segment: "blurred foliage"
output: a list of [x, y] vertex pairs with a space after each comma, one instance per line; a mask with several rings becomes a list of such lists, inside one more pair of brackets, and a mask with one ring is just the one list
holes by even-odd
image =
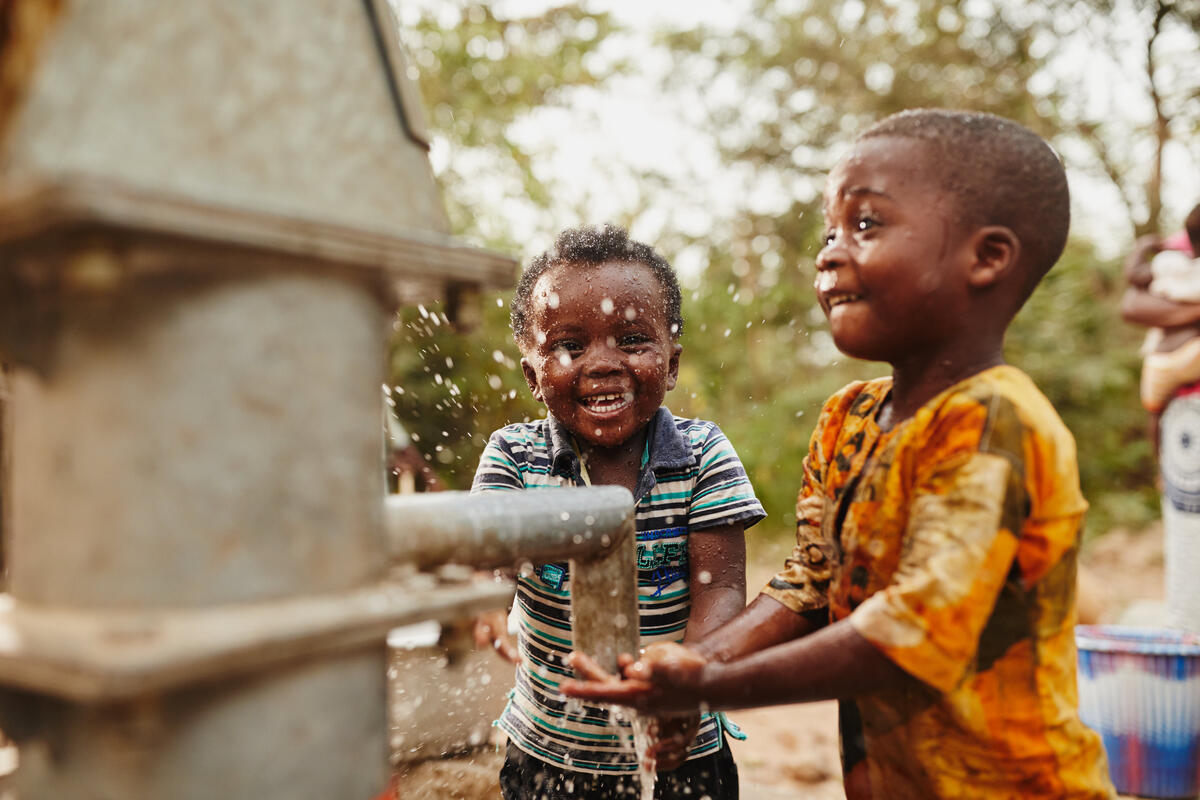
[[[1048, 43], [1072, 38], [1075, 56], [1058, 59], [1054, 107], [1060, 143], [1083, 143], [1087, 158], [1075, 158], [1075, 165], [1111, 182], [1126, 210], [1134, 237], [1162, 231], [1164, 152], [1173, 142], [1191, 151], [1194, 161], [1200, 158], [1200, 0], [1049, 0], [1029, 10], [1050, 33], [1043, 38]], [[1139, 76], [1144, 96], [1132, 99], [1114, 82], [1097, 79], [1097, 70], [1108, 66]]]
[[[771, 184], [789, 201], [770, 211], [746, 207], [732, 220], [717, 220], [702, 238], [671, 230], [653, 244], [670, 259], [690, 250], [704, 266], [700, 280], [684, 292], [685, 333], [679, 385], [666, 401], [676, 413], [715, 420], [736, 446], [771, 517], [762, 530], [786, 536], [794, 520], [794, 498], [810, 433], [822, 400], [850, 380], [886, 374], [887, 366], [846, 360], [834, 348], [810, 288], [820, 228], [819, 187], [824, 172], [857, 131], [888, 113], [909, 107], [944, 106], [984, 110], [1020, 120], [1057, 143], [1087, 135], [1093, 124], [1073, 97], [1083, 76], [1063, 75], [1048, 81], [1047, 65], [1064, 39], [1101, 22], [1076, 12], [1122, 0], [1061, 0], [1061, 16], [1003, 0], [916, 0], [872, 4], [849, 0], [752, 0], [736, 30], [694, 29], [665, 33], [660, 42], [676, 59], [667, 91], [695, 97], [728, 164]], [[1137, 393], [1139, 331], [1121, 323], [1117, 305], [1122, 289], [1119, 264], [1098, 258], [1089, 242], [1075, 240], [1016, 320], [1006, 343], [1009, 360], [1031, 373], [1077, 437], [1083, 486], [1092, 505], [1089, 532], [1143, 524], [1156, 513], [1155, 472]], [[428, 15], [410, 32], [434, 129], [449, 147], [488, 152], [487, 180], [513, 180], [512, 196], [547, 206], [563, 199], [532, 176], [530, 158], [507, 137], [508, 126], [539, 104], [562, 100], [572, 89], [604, 80], [590, 57], [616, 29], [610, 19], [567, 7], [524, 20], [498, 20], [486, 6], [470, 5], [452, 25]], [[525, 387], [507, 324], [507, 294], [485, 298], [482, 324], [472, 332], [454, 334], [436, 309], [409, 309], [398, 324], [392, 363], [396, 408], [448, 485], [465, 489], [490, 430], [543, 413]], [[456, 230], [517, 251], [494, 226], [505, 209], [483, 208], [471, 184], [481, 176], [452, 163], [441, 175]], [[1131, 140], [1129, 154], [1157, 141], [1153, 130], [1123, 122]], [[1182, 137], [1191, 117], [1172, 99], [1162, 107], [1172, 113], [1173, 136]], [[1144, 181], [1144, 171], [1125, 181], [1129, 198], [1162, 190]], [[1172, 5], [1168, 23], [1178, 28], [1186, 19], [1183, 3]], [[662, 191], [662, 175], [648, 175], [647, 192]], [[1155, 202], [1130, 200], [1130, 212]]]
[[456, 5], [451, 15], [423, 12], [416, 24], [402, 29], [403, 42], [419, 72], [419, 84], [437, 143], [449, 148], [449, 162], [439, 175], [453, 229], [504, 251], [519, 251], [521, 245], [506, 236], [503, 210], [495, 208], [475, 188], [483, 164], [490, 182], [504, 184], [508, 195], [536, 207], [550, 205], [553, 190], [533, 174], [531, 155], [510, 136], [510, 125], [535, 108], [558, 102], [569, 89], [597, 85], [625, 66], [619, 61], [599, 67], [593, 55], [615, 28], [608, 15], [589, 13], [575, 6], [554, 7], [537, 16], [498, 18], [488, 3], [476, 2]]

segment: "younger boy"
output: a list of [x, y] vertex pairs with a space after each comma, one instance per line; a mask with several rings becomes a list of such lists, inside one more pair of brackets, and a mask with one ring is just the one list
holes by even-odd
[[[547, 418], [531, 423], [510, 425], [494, 433], [480, 461], [472, 492], [591, 484], [626, 486], [635, 497], [641, 642], [695, 641], [738, 613], [745, 604], [744, 529], [765, 517], [733, 449], [714, 423], [676, 417], [660, 404], [677, 379], [682, 324], [680, 289], [671, 266], [649, 246], [629, 240], [623, 229], [608, 226], [567, 230], [558, 237], [554, 249], [534, 260], [525, 270], [513, 295], [511, 319], [525, 377], [534, 396], [547, 406]], [[566, 564], [547, 564], [518, 580], [515, 610], [520, 625], [517, 686], [499, 723], [510, 739], [500, 782], [506, 800], [638, 797], [637, 758], [605, 708], [592, 704], [566, 703], [556, 687], [569, 673], [562, 660], [571, 650], [570, 577]], [[737, 772], [717, 716], [689, 714], [659, 721], [657, 798], [737, 798]], [[502, 622], [476, 627], [503, 652]]]
[[1002, 341], [1007, 325], [1063, 249], [1070, 217], [1065, 172], [1053, 151], [1033, 133], [1010, 121], [983, 114], [922, 110], [893, 115], [867, 130], [829, 176], [825, 196], [826, 237], [817, 259], [817, 293], [838, 347], [852, 357], [889, 362], [893, 376], [849, 385], [826, 402], [811, 442], [797, 506], [797, 544], [787, 565], [741, 615], [697, 644], [650, 648], [637, 664], [624, 657], [626, 681], [614, 683], [581, 655], [572, 662], [594, 681], [562, 686], [566, 694], [650, 709], [729, 708], [834, 698], [842, 700], [842, 735], [850, 798], [1112, 798], [1099, 738], [1078, 719], [1073, 632], [1076, 561], [1084, 502], [1079, 489], [1073, 440], [1050, 405], [1023, 373], [1002, 361]]

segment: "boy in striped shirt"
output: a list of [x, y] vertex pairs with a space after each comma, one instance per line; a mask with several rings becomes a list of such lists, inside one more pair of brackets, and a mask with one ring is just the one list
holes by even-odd
[[[630, 240], [623, 229], [609, 226], [567, 230], [523, 272], [512, 302], [512, 325], [528, 387], [549, 412], [544, 420], [507, 426], [493, 434], [481, 458], [472, 492], [595, 484], [626, 486], [635, 497], [641, 643], [696, 641], [738, 613], [745, 602], [744, 529], [765, 516], [734, 450], [714, 423], [675, 417], [661, 402], [676, 382], [681, 346], [681, 293], [671, 266], [649, 246]], [[637, 759], [604, 706], [566, 702], [556, 688], [570, 673], [562, 659], [572, 650], [568, 564], [544, 564], [518, 579], [515, 613], [520, 625], [517, 652], [504, 639], [504, 615], [480, 618], [476, 638], [518, 662], [517, 685], [498, 724], [510, 737], [500, 783], [506, 800], [638, 797]], [[655, 798], [737, 798], [737, 774], [719, 716], [691, 714], [659, 718], [654, 755], [659, 772]]]

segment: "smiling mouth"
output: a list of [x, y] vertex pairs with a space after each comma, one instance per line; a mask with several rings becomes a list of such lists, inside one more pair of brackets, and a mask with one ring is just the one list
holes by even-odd
[[837, 306], [861, 300], [863, 296], [859, 294], [840, 294], [835, 296], [827, 298], [827, 303], [830, 309], [837, 307]]
[[601, 414], [619, 411], [632, 404], [633, 393], [611, 393], [597, 394], [582, 398], [581, 404], [590, 411]]

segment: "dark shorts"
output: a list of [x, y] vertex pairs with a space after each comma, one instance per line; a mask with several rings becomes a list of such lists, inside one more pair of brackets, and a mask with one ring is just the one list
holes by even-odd
[[[635, 775], [597, 775], [567, 770], [531, 757], [509, 742], [504, 763], [500, 773], [500, 786], [505, 800], [578, 800], [582, 799], [607, 800], [611, 798], [640, 798], [640, 787]], [[657, 775], [654, 797], [658, 800], [697, 800], [707, 795], [714, 800], [737, 800], [739, 795], [737, 770], [727, 741], [721, 750], [712, 755], [689, 760], [676, 770]]]

